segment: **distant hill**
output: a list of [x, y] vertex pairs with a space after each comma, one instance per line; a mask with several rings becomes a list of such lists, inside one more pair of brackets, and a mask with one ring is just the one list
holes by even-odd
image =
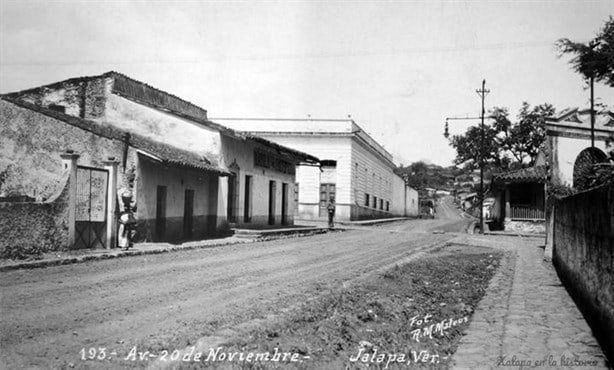
[[406, 167], [402, 166], [395, 169], [395, 172], [406, 179], [408, 185], [415, 189], [420, 190], [427, 188], [451, 190], [453, 189], [454, 178], [462, 173], [463, 171], [454, 167], [455, 166], [443, 167], [438, 165], [425, 163], [424, 161], [419, 161], [413, 163]]

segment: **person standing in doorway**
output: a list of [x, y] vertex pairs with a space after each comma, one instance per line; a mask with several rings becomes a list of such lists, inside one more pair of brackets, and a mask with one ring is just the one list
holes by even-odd
[[121, 199], [125, 210], [119, 214], [118, 221], [119, 225], [118, 232], [118, 247], [127, 250], [133, 247], [133, 241], [136, 231], [136, 227], [137, 221], [134, 215], [136, 209], [136, 205], [133, 205], [133, 195], [131, 191], [126, 190], [121, 193]]
[[335, 201], [333, 197], [331, 197], [329, 202], [327, 206], [328, 218], [328, 224], [329, 228], [333, 228], [334, 226], [334, 219], [336, 206], [335, 205]]

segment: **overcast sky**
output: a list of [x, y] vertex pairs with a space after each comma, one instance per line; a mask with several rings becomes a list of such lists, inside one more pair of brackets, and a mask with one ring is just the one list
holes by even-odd
[[[570, 107], [588, 107], [588, 92], [581, 77], [570, 69], [567, 56], [559, 59], [553, 43], [563, 36], [582, 43], [592, 39], [614, 10], [614, 0], [584, 1], [410, 1], [379, 2], [359, 1], [274, 2], [230, 1], [0, 1], [0, 92], [4, 93], [37, 86], [69, 78], [115, 70], [204, 107], [212, 117], [304, 118], [309, 114], [314, 118], [352, 118], [394, 155], [396, 164], [426, 159], [437, 164], [450, 165], [455, 153], [442, 135], [446, 116], [479, 116], [481, 100], [475, 91], [484, 79], [489, 90], [485, 107], [507, 106], [515, 117], [523, 100], [533, 105], [549, 102], [558, 110]], [[597, 83], [595, 96], [614, 108], [614, 89]], [[454, 122], [449, 129], [453, 135], [463, 132], [472, 122]]]

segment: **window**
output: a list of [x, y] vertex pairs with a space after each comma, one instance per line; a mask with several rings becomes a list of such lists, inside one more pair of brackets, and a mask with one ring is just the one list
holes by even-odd
[[367, 208], [370, 204], [370, 195], [367, 193], [365, 193], [365, 206], [367, 206]]
[[390, 205], [389, 201], [386, 201], [386, 211], [390, 211]]
[[380, 199], [380, 208], [379, 206], [380, 210], [383, 210], [383, 206], [384, 202], [383, 204], [383, 199]]
[[371, 207], [376, 208], [377, 208], [377, 198], [375, 195], [373, 198], [373, 206]]
[[335, 160], [321, 160], [320, 163], [321, 163], [321, 167], [336, 167], [337, 165], [337, 161]]

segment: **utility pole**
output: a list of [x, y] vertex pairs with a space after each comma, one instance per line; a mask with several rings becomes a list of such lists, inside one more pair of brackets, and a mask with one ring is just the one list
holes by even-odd
[[[485, 108], [484, 100], [486, 95], [491, 91], [486, 89], [485, 88], [485, 78], [482, 83], [482, 88], [476, 91], [481, 98], [481, 104], [482, 108], [480, 117], [447, 117], [445, 122], [444, 137], [449, 139], [449, 133], [448, 120], [466, 120], [481, 119], [480, 132], [480, 142], [479, 146], [480, 156], [479, 160], [480, 166], [480, 194], [479, 198], [480, 202], [480, 234], [484, 233], [483, 211], [484, 195], [484, 183], [483, 179], [484, 161], [484, 150], [485, 130], [484, 126]], [[495, 118], [490, 116], [487, 118]]]
[[595, 76], [591, 75], [590, 80], [590, 108], [591, 130], [591, 148], [594, 148], [595, 141], [595, 137], [594, 128], [595, 122], [594, 101], [594, 77]]
[[481, 129], [480, 152], [480, 194], [479, 198], [480, 202], [480, 234], [484, 233], [483, 211], [484, 195], [484, 178], [483, 174], [484, 170], [484, 144], [485, 136], [484, 123], [485, 109], [484, 104], [485, 96], [491, 91], [486, 89], [485, 88], [485, 78], [482, 83], [482, 88], [476, 91], [481, 98]]

